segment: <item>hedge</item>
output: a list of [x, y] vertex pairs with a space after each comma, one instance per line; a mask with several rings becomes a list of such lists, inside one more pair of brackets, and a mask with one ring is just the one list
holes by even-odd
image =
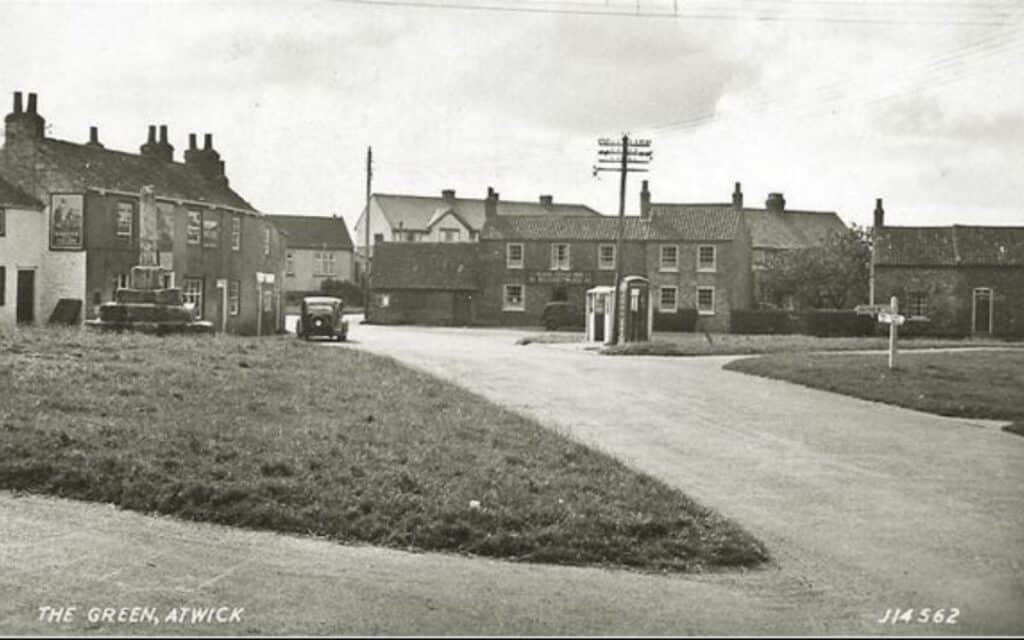
[[783, 310], [733, 310], [730, 315], [730, 332], [740, 334], [789, 334], [799, 332], [799, 323], [792, 320], [790, 312]]
[[803, 313], [806, 324], [806, 332], [817, 337], [844, 337], [871, 336], [876, 332], [877, 319], [870, 315], [862, 315], [850, 310], [815, 310]]
[[684, 308], [680, 309], [673, 313], [661, 313], [657, 311], [654, 312], [653, 327], [655, 331], [691, 332], [695, 329], [698, 317], [697, 309]]

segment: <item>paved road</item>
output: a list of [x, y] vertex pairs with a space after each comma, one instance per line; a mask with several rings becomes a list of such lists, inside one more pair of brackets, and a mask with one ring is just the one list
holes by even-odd
[[958, 608], [960, 627], [936, 628], [913, 626], [913, 632], [1024, 633], [1024, 440], [982, 423], [939, 417], [722, 370], [726, 358], [664, 358], [608, 357], [564, 346], [515, 346], [515, 331], [360, 326], [353, 333], [361, 348], [388, 355], [448, 379], [614, 455], [739, 521], [768, 544], [777, 561], [778, 600], [770, 606], [787, 608], [810, 629], [854, 633], [883, 633], [875, 621], [888, 608]]

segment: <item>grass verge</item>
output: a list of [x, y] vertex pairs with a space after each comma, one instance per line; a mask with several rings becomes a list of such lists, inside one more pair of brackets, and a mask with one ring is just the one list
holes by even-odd
[[627, 566], [646, 570], [693, 571], [717, 567], [754, 566], [768, 559], [764, 546], [738, 526], [657, 481], [457, 387], [372, 354], [308, 343], [291, 338], [165, 337], [96, 334], [77, 330], [33, 329], [0, 336], [0, 487], [118, 504], [124, 508], [232, 525], [320, 535], [341, 541], [358, 541], [407, 549], [452, 551], [518, 560], [583, 565]]
[[[627, 343], [606, 347], [600, 351], [605, 355], [699, 356], [704, 355], [750, 355], [793, 352], [879, 350], [888, 348], [888, 337], [855, 337], [825, 338], [803, 335], [747, 335], [741, 334], [659, 333], [649, 342]], [[899, 348], [906, 350], [959, 347], [1013, 346], [1024, 347], [1024, 342], [1009, 342], [996, 339], [947, 339], [922, 337], [901, 339]]]
[[888, 370], [886, 355], [839, 354], [779, 354], [733, 361], [725, 365], [725, 369], [793, 382], [803, 385], [946, 416], [1006, 420], [1024, 424], [1024, 404], [1021, 400], [1021, 391], [1024, 387], [1024, 350], [900, 354], [896, 369]]

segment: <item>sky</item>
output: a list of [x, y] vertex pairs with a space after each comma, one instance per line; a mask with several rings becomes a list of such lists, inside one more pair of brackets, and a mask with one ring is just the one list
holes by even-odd
[[837, 211], [846, 223], [870, 224], [876, 197], [884, 199], [888, 225], [1024, 224], [1024, 0], [520, 0], [357, 0], [249, 2], [30, 2], [6, 0], [0, 5], [0, 95], [9, 109], [13, 91], [36, 92], [52, 138], [86, 142], [89, 126], [97, 126], [106, 147], [137, 152], [151, 124], [167, 124], [179, 160], [190, 132], [211, 133], [233, 187], [262, 212], [344, 216], [352, 228], [365, 202], [366, 147], [374, 147], [374, 192], [433, 195], [450, 188], [459, 196], [483, 198], [490, 185], [506, 200], [530, 200], [551, 193], [556, 201], [585, 203], [610, 216], [618, 212], [618, 175], [594, 174], [599, 138], [628, 135], [651, 139], [654, 156], [649, 173], [629, 173], [625, 214], [637, 214], [640, 179], [649, 179], [654, 202], [729, 202], [734, 182], [742, 182], [747, 206], [762, 206], [768, 192], [783, 192], [789, 208]]

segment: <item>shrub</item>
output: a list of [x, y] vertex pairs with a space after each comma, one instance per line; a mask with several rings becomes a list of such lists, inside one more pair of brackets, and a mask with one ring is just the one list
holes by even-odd
[[806, 312], [802, 315], [806, 324], [806, 332], [817, 337], [845, 337], [868, 336], [874, 334], [877, 322], [873, 316], [865, 315], [860, 315], [851, 310], [815, 310]]
[[346, 307], [359, 307], [363, 306], [363, 292], [361, 287], [356, 283], [346, 280], [338, 280], [328, 278], [321, 283], [321, 294], [341, 298], [344, 302]]
[[655, 310], [653, 321], [653, 327], [655, 331], [691, 332], [695, 330], [698, 314], [696, 309], [688, 308], [679, 309], [674, 313], [660, 313]]
[[799, 323], [792, 321], [790, 312], [783, 310], [733, 310], [730, 315], [730, 332], [738, 334], [792, 334], [799, 330]]

